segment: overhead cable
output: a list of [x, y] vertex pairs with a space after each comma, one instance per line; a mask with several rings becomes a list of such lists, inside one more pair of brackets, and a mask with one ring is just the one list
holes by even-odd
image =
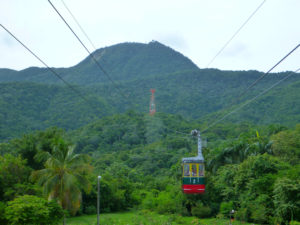
[[248, 87], [244, 90], [244, 91], [240, 96], [240, 97], [242, 96], [250, 89], [254, 86], [261, 80], [266, 76], [275, 68], [281, 63], [296, 50], [300, 45], [299, 43], [295, 48], [294, 48], [286, 55], [278, 62], [271, 68], [265, 73], [255, 81]]
[[48, 1], [52, 7], [59, 16], [63, 21], [76, 38], [80, 43], [83, 47], [88, 53], [91, 58], [95, 63], [98, 67], [105, 75], [115, 87], [123, 98], [124, 97], [126, 99], [128, 98], [122, 91], [115, 82], [110, 76], [108, 73], [100, 64], [96, 59], [94, 56], [88, 49], [75, 32], [71, 27], [60, 13], [52, 3], [50, 0], [48, 0]]
[[88, 99], [79, 91], [73, 86], [67, 82], [67, 81], [62, 78], [62, 76], [57, 73], [54, 69], [50, 67], [38, 56], [22, 42], [13, 34], [4, 26], [1, 23], [0, 25], [8, 34], [9, 34], [18, 42], [28, 51], [37, 59], [50, 71], [59, 79], [68, 87], [74, 92], [81, 98], [86, 102], [87, 102], [89, 106], [94, 110], [92, 111], [96, 110], [98, 114], [101, 111], [98, 111]]
[[[241, 94], [239, 98], [245, 94], [245, 93], [262, 79], [268, 74], [281, 63], [297, 49], [300, 45], [299, 43], [295, 48], [294, 48], [278, 62], [272, 67], [264, 74], [259, 78], [252, 84]], [[214, 123], [204, 130], [205, 131], [216, 124], [220, 122], [236, 111], [240, 109], [240, 107], [237, 108], [237, 109], [225, 115], [225, 116], [218, 120], [214, 122]], [[241, 105], [241, 108], [248, 104], [261, 95], [259, 95], [249, 100], [250, 102], [247, 102]], [[280, 83], [285, 80], [285, 79], [279, 82]], [[270, 89], [274, 87], [272, 85]], [[278, 83], [275, 83], [275, 87], [277, 84]], [[299, 71], [297, 70], [296, 70], [297, 72]], [[264, 91], [263, 94], [265, 93]], [[269, 90], [268, 88], [267, 90]]]
[[300, 68], [299, 68], [293, 72], [291, 72], [285, 77], [277, 82], [267, 89], [262, 92], [258, 95], [251, 99], [247, 101], [243, 104], [239, 106], [235, 109], [228, 113], [224, 116], [218, 120], [213, 123], [209, 126], [203, 130], [202, 129], [201, 133], [205, 132], [209, 129], [214, 126], [218, 123], [222, 121], [232, 114], [236, 112], [252, 102], [269, 91], [273, 88], [281, 83], [299, 71], [300, 71]]
[[95, 51], [96, 49], [96, 48], [94, 44], [89, 37], [85, 31], [76, 18], [69, 8], [63, 0], [61, 0], [64, 6], [67, 10], [71, 16], [82, 32], [88, 40], [93, 47]]
[[256, 13], [262, 6], [266, 1], [267, 0], [264, 0], [255, 10], [239, 28], [233, 35], [224, 45], [211, 60], [207, 65], [206, 68], [208, 68], [213, 62], [222, 52], [227, 46], [234, 38], [240, 31], [249, 21]]
[[178, 131], [177, 130], [165, 127], [165, 129], [169, 130], [175, 133], [182, 135], [190, 136], [191, 134], [190, 133], [186, 133]]
[[[92, 46], [95, 52], [97, 49], [91, 39], [81, 25], [78, 20], [67, 5], [63, 0], [61, 0], [64, 6], [71, 16], [81, 31], [87, 39]], [[101, 57], [101, 61], [106, 63], [103, 57]], [[79, 74], [79, 72], [74, 69], [75, 72]], [[129, 97], [129, 96], [130, 95], [126, 96]]]

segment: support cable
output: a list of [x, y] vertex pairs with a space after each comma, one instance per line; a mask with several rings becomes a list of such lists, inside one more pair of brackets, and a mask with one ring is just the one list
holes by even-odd
[[88, 52], [89, 55], [98, 67], [105, 75], [115, 87], [123, 98], [124, 97], [126, 99], [128, 98], [117, 85], [113, 79], [110, 76], [107, 72], [100, 64], [96, 59], [94, 56], [88, 49], [78, 36], [70, 26], [64, 18], [52, 3], [50, 0], [48, 0], [48, 1], [52, 7], [59, 16], [63, 21], [76, 38], [87, 52]]
[[186, 133], [178, 131], [177, 130], [166, 127], [164, 128], [173, 132], [181, 135], [190, 136], [191, 134], [190, 133]]
[[291, 72], [285, 77], [277, 82], [267, 89], [262, 92], [258, 95], [251, 99], [247, 101], [243, 104], [239, 106], [235, 109], [228, 113], [220, 119], [216, 121], [209, 126], [203, 130], [202, 129], [201, 133], [205, 132], [212, 127], [218, 123], [222, 121], [229, 116], [234, 113], [241, 109], [255, 100], [269, 91], [273, 88], [278, 85], [282, 82], [284, 81], [299, 71], [300, 71], [300, 68], [299, 68], [293, 72]]
[[[239, 98], [245, 94], [245, 93], [262, 79], [268, 74], [281, 63], [297, 49], [300, 45], [299, 43], [295, 48], [294, 48], [278, 62], [272, 67], [264, 74], [248, 87], [246, 89], [240, 96]], [[228, 116], [232, 114], [236, 111], [237, 111], [241, 108], [248, 104], [254, 100], [258, 97], [265, 93], [266, 91], [265, 91], [261, 94], [251, 99], [247, 102], [243, 104], [242, 105], [231, 112], [227, 114], [218, 120], [213, 123], [205, 129], [206, 130], [201, 131], [201, 133], [205, 131], [216, 124], [228, 117]], [[280, 83], [286, 79], [284, 79], [276, 83], [275, 82], [275, 86]], [[270, 89], [272, 89], [274, 86], [273, 84]], [[295, 71], [298, 72], [299, 69]], [[291, 72], [288, 74], [292, 73], [294, 72]], [[269, 89], [266, 90], [268, 91]], [[288, 76], [289, 78], [289, 75]]]
[[264, 0], [256, 9], [247, 19], [241, 26], [233, 35], [224, 45], [211, 60], [207, 65], [206, 68], [208, 68], [217, 57], [218, 56], [222, 53], [222, 52], [227, 46], [234, 38], [240, 31], [249, 21], [256, 13], [262, 6], [266, 1], [267, 0]]
[[31, 50], [13, 34], [4, 26], [1, 23], [0, 26], [9, 34], [19, 43], [28, 51], [37, 59], [50, 71], [59, 79], [68, 87], [74, 92], [81, 98], [86, 102], [88, 103], [88, 104], [93, 110], [94, 112], [96, 109], [97, 113], [100, 113], [100, 111], [94, 107], [92, 103], [79, 91], [73, 86], [67, 82], [67, 81], [62, 78], [62, 76], [57, 73], [54, 69], [50, 67], [38, 56]]
[[78, 21], [74, 15], [68, 7], [64, 1], [65, 0], [61, 0], [64, 6], [67, 10], [73, 19], [80, 29], [81, 31], [85, 36], [88, 40], [91, 45], [93, 46], [94, 50], [96, 50], [96, 48], [94, 44], [89, 37], [83, 28]]
[[261, 80], [266, 76], [276, 67], [281, 63], [296, 50], [300, 45], [299, 43], [295, 48], [294, 48], [286, 55], [278, 62], [271, 68], [265, 73], [255, 81], [248, 87], [244, 90], [244, 91], [240, 96], [239, 98], [243, 96], [246, 92], [254, 86]]
[[[71, 11], [69, 7], [67, 5], [63, 0], [61, 0], [64, 6], [71, 16], [81, 31], [85, 36], [88, 40], [89, 42], [93, 47], [96, 52], [97, 49], [91, 39], [80, 24], [76, 17], [75, 16]], [[106, 63], [104, 59], [105, 58], [101, 58], [102, 62]], [[130, 96], [130, 94], [126, 95], [126, 98], [129, 98]], [[133, 108], [137, 108], [137, 107], [132, 104]], [[76, 72], [78, 73], [77, 70]]]

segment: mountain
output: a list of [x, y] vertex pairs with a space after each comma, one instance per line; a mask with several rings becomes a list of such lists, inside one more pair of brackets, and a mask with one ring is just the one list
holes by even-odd
[[[30, 68], [20, 71], [5, 69], [0, 69], [0, 139], [4, 140], [18, 136], [25, 132], [55, 126], [73, 130], [106, 116], [133, 110], [139, 112], [147, 113], [149, 109], [150, 89], [156, 88], [155, 98], [157, 111], [162, 112], [181, 115], [190, 120], [196, 120], [204, 127], [210, 124], [229, 112], [273, 85], [289, 73], [270, 73], [243, 96], [240, 95], [249, 85], [264, 74], [257, 71], [223, 71], [215, 69], [199, 69], [188, 59], [179, 53], [157, 42], [150, 42], [149, 44], [125, 43], [103, 48], [95, 51], [94, 55], [109, 72], [117, 84], [118, 89], [101, 74], [89, 56], [74, 67], [68, 68], [53, 68], [74, 86], [76, 93], [59, 81], [44, 68]], [[244, 121], [261, 124], [279, 123], [283, 125], [290, 126], [300, 122], [300, 84], [299, 73], [294, 75], [255, 101], [229, 117], [224, 122], [240, 123]], [[80, 97], [78, 93], [84, 96], [85, 100]], [[119, 91], [120, 90], [127, 96], [122, 95]]]
[[[147, 44], [135, 43], [124, 43], [99, 49], [92, 53], [94, 58], [98, 61], [101, 66], [109, 75], [114, 81], [127, 81], [133, 79], [138, 79], [147, 77], [154, 74], [167, 74], [179, 71], [192, 70], [197, 70], [198, 68], [193, 62], [186, 57], [170, 48], [156, 41], [153, 41]], [[101, 71], [92, 58], [89, 56], [78, 64], [69, 68], [55, 68], [56, 72], [60, 74], [65, 80], [73, 84], [82, 85], [89, 85], [97, 83], [110, 83], [110, 82], [106, 75]], [[17, 71], [6, 69], [0, 69], [0, 82], [6, 82], [23, 81], [50, 84], [61, 84], [62, 82], [54, 76], [51, 72], [44, 68], [31, 67], [21, 71]]]

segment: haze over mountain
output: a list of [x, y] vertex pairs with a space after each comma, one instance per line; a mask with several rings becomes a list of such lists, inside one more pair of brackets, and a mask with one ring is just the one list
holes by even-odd
[[[157, 111], [166, 113], [179, 114], [190, 119], [199, 119], [199, 123], [208, 123], [220, 117], [222, 113], [235, 107], [269, 87], [287, 75], [287, 73], [269, 74], [243, 97], [238, 96], [254, 81], [263, 74], [257, 71], [222, 71], [214, 69], [200, 69], [190, 60], [181, 54], [168, 47], [154, 41], [147, 44], [133, 43], [124, 43], [100, 49], [94, 52], [94, 56], [117, 84], [120, 90], [129, 97], [124, 98], [115, 87], [99, 69], [89, 56], [76, 65], [70, 68], [54, 68], [58, 73], [84, 95], [90, 103], [84, 101], [46, 69], [33, 67], [20, 71], [5, 69], [0, 69], [0, 138], [5, 139], [19, 135], [29, 130], [42, 129], [51, 126], [58, 126], [69, 130], [74, 129], [107, 115], [124, 112], [131, 109], [147, 113], [150, 95], [149, 89], [156, 88], [156, 101]], [[300, 84], [299, 75], [296, 74], [233, 116], [229, 117], [227, 121], [235, 122], [246, 121], [263, 124], [274, 123], [281, 123], [285, 125], [292, 125], [300, 121]]]

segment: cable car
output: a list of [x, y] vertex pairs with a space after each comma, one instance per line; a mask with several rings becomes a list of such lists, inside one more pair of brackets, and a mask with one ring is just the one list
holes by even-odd
[[187, 194], [203, 194], [205, 191], [205, 177], [204, 158], [202, 154], [202, 147], [201, 143], [200, 132], [196, 130], [192, 130], [191, 134], [198, 137], [198, 156], [194, 157], [184, 158], [182, 158], [182, 191]]

